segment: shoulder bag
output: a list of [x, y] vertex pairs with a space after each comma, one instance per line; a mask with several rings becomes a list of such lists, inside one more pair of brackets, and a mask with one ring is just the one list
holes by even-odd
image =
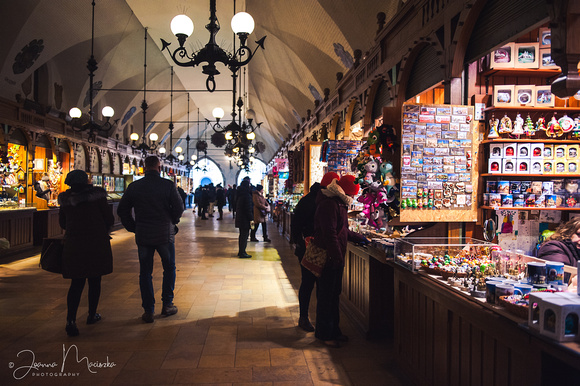
[[313, 273], [316, 277], [320, 277], [323, 269], [328, 259], [328, 256], [326, 250], [317, 246], [317, 245], [312, 242], [312, 236], [305, 239], [307, 245], [306, 250], [304, 256], [301, 261], [301, 265], [303, 266]]
[[63, 252], [64, 240], [62, 236], [61, 237], [47, 238], [43, 239], [43, 242], [40, 260], [40, 266], [43, 270], [54, 273], [62, 273]]

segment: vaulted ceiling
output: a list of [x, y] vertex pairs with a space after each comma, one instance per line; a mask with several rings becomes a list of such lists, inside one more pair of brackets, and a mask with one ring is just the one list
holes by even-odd
[[[188, 130], [188, 98], [189, 94], [190, 149], [194, 149], [196, 140], [205, 136], [208, 143], [213, 132], [205, 123], [196, 124], [199, 109], [200, 120], [213, 119], [211, 112], [214, 107], [221, 107], [226, 111], [225, 122], [231, 121], [232, 101], [232, 73], [220, 64], [216, 65], [221, 74], [216, 77], [216, 91], [210, 94], [205, 88], [206, 77], [199, 67], [181, 67], [174, 65], [167, 51], [162, 52], [161, 38], [171, 43], [170, 50], [179, 46], [169, 27], [174, 15], [185, 13], [194, 21], [195, 30], [184, 46], [190, 50], [197, 50], [209, 41], [209, 32], [205, 29], [210, 13], [208, 0], [95, 0], [95, 26], [94, 55], [98, 65], [94, 82], [102, 88], [95, 97], [96, 118], [100, 119], [100, 109], [107, 104], [115, 109], [115, 119], [120, 119], [117, 129], [109, 135], [126, 139], [133, 130], [141, 136], [143, 129], [143, 115], [141, 109], [145, 86], [148, 106], [145, 125], [148, 132], [156, 132], [161, 139], [167, 138], [169, 120], [176, 122], [172, 145], [185, 147], [185, 140]], [[251, 48], [260, 37], [267, 36], [265, 46], [241, 72], [241, 92], [247, 117], [263, 123], [257, 131], [257, 140], [264, 142], [267, 148], [259, 157], [268, 162], [286, 137], [327, 88], [334, 89], [337, 72], [348, 72], [354, 49], [367, 50], [374, 45], [377, 12], [386, 12], [388, 22], [398, 8], [399, 0], [238, 0], [235, 4], [235, 12], [244, 10], [253, 16], [257, 27], [248, 39]], [[89, 81], [86, 65], [91, 52], [91, 0], [24, 0], [0, 2], [0, 96], [11, 100], [36, 98], [53, 113], [65, 112], [76, 105], [87, 113]], [[217, 0], [217, 16], [222, 26], [215, 41], [224, 49], [231, 50], [233, 46], [233, 33], [229, 24], [234, 13], [234, 0]], [[220, 164], [226, 161], [223, 151], [210, 144], [208, 155]], [[170, 90], [172, 65], [175, 72], [172, 103]], [[147, 65], [145, 78], [144, 66], [145, 56]]]

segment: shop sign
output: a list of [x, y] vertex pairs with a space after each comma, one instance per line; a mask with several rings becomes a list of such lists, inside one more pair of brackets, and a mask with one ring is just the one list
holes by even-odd
[[288, 160], [285, 158], [276, 158], [276, 160], [275, 160], [277, 168], [279, 172], [284, 171], [288, 171]]

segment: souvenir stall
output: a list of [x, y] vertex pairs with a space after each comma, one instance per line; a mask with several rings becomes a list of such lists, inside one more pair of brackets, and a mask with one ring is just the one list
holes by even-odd
[[56, 153], [52, 161], [49, 161], [48, 171], [51, 181], [57, 192], [57, 195], [69, 188], [65, 183], [65, 176], [72, 170], [73, 160], [72, 156], [71, 145], [68, 140], [61, 138], [55, 138], [56, 146]]
[[36, 210], [32, 205], [31, 197], [33, 188], [28, 186], [29, 155], [28, 150], [30, 135], [19, 129], [12, 127], [8, 134], [2, 137], [4, 142], [0, 142], [0, 167], [2, 171], [0, 185], [0, 254], [4, 255], [28, 248], [33, 245], [33, 215]]
[[34, 214], [34, 245], [41, 245], [43, 238], [57, 236], [63, 234], [64, 232], [59, 223], [58, 195], [69, 187], [64, 184], [62, 159], [68, 169], [70, 158], [70, 151], [68, 145], [64, 140], [58, 140], [45, 134], [38, 133], [34, 133], [36, 143], [33, 162], [33, 185], [34, 189], [33, 202], [38, 211]]
[[394, 332], [398, 366], [418, 384], [470, 384], [476, 380], [482, 384], [554, 384], [580, 376], [580, 337], [579, 331], [580, 301], [576, 285], [568, 280], [577, 274], [577, 268], [535, 258], [539, 246], [559, 225], [576, 216], [580, 175], [577, 171], [580, 103], [575, 98], [559, 99], [551, 93], [549, 84], [559, 73], [544, 47], [550, 44], [548, 24], [520, 36], [468, 65], [468, 93], [474, 106], [420, 103], [414, 97], [403, 105], [401, 115], [401, 221], [434, 221], [444, 223], [459, 222], [437, 237], [409, 237], [394, 240]]
[[[38, 210], [43, 210], [48, 208], [57, 206], [57, 199], [60, 186], [60, 176], [53, 145], [52, 138], [44, 134], [35, 133], [35, 144], [33, 164], [33, 181], [34, 193], [31, 200]], [[49, 175], [49, 169], [53, 169], [53, 177], [52, 181]], [[58, 173], [54, 173], [56, 167]]]

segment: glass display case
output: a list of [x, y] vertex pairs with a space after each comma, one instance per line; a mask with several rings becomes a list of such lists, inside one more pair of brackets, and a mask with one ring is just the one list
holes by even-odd
[[498, 248], [497, 244], [471, 238], [456, 238], [424, 237], [420, 238], [408, 237], [406, 238], [395, 239], [394, 252], [395, 262], [407, 268], [412, 271], [416, 271], [421, 268], [429, 273], [438, 274], [442, 276], [453, 275], [461, 275], [477, 266], [481, 266], [482, 264], [493, 265], [492, 258], [492, 251]]

